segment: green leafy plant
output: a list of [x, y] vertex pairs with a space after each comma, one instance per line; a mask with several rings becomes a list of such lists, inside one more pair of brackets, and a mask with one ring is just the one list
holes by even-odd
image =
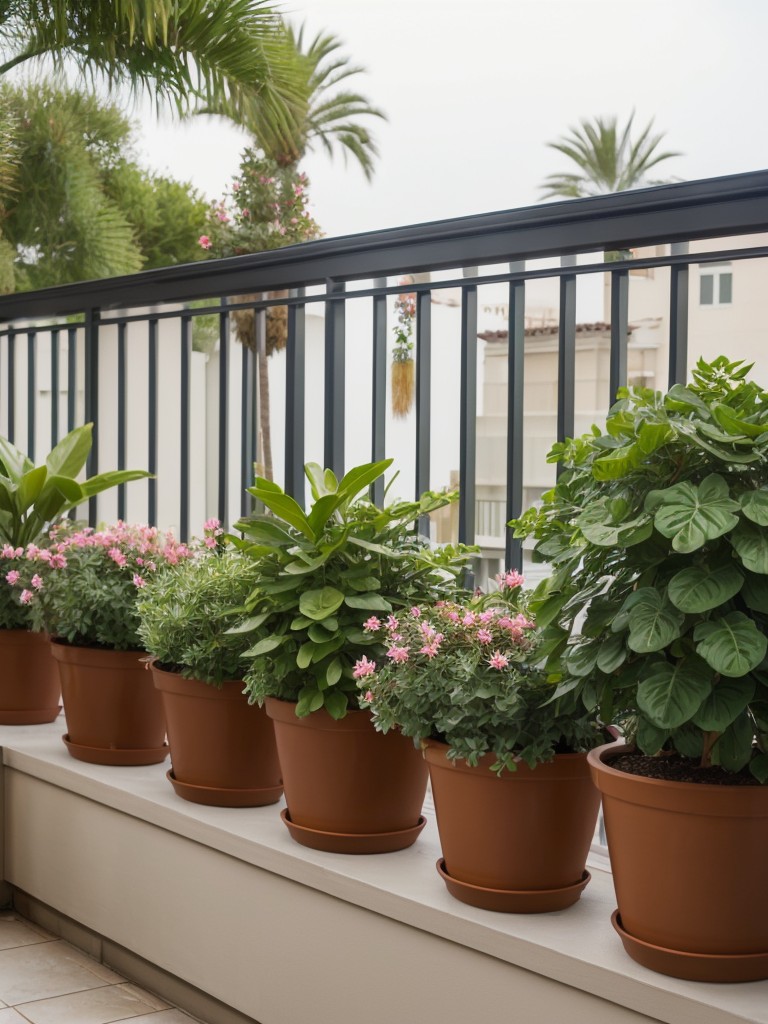
[[356, 663], [354, 673], [362, 690], [361, 706], [370, 707], [376, 728], [384, 733], [395, 727], [417, 741], [432, 737], [448, 744], [447, 757], [476, 766], [481, 757], [491, 751], [497, 760], [491, 767], [494, 772], [515, 771], [520, 759], [533, 768], [558, 753], [584, 751], [604, 740], [594, 715], [586, 711], [572, 692], [551, 701], [553, 689], [544, 672], [537, 668], [537, 636], [534, 623], [528, 618], [521, 590], [523, 578], [513, 571], [497, 577], [501, 589], [480, 599], [467, 594], [463, 605], [448, 600], [427, 608], [414, 607], [383, 622], [372, 616], [363, 628], [384, 643], [385, 655], [378, 664], [364, 656]]
[[146, 471], [128, 470], [106, 472], [79, 482], [75, 479], [84, 467], [91, 449], [93, 425], [89, 423], [73, 430], [54, 447], [43, 464], [36, 466], [24, 453], [5, 438], [0, 437], [0, 543], [17, 547], [40, 541], [54, 523], [69, 511], [89, 498], [116, 485], [150, 476]]
[[99, 531], [73, 523], [63, 523], [51, 531], [50, 544], [45, 549], [29, 544], [11, 580], [6, 579], [19, 593], [19, 603], [29, 609], [34, 628], [43, 629], [52, 636], [74, 645], [117, 650], [140, 650], [138, 600], [147, 580], [161, 569], [190, 556], [190, 548], [153, 527], [119, 523]]
[[157, 658], [160, 668], [221, 687], [223, 681], [241, 678], [243, 671], [242, 654], [253, 643], [246, 633], [229, 631], [238, 612], [242, 613], [244, 604], [256, 584], [260, 570], [259, 561], [235, 550], [220, 551], [216, 549], [187, 559], [148, 580], [137, 606], [140, 621], [138, 633], [143, 649]]
[[337, 720], [357, 705], [357, 684], [353, 674], [355, 662], [365, 653], [378, 652], [382, 644], [360, 626], [365, 613], [391, 613], [398, 608], [454, 595], [457, 577], [468, 560], [470, 549], [459, 547], [432, 549], [416, 535], [417, 519], [453, 501], [457, 495], [426, 493], [416, 502], [399, 502], [380, 508], [360, 496], [390, 467], [392, 459], [352, 468], [339, 482], [333, 473], [311, 463], [305, 467], [315, 501], [307, 513], [273, 482], [259, 477], [250, 493], [264, 504], [271, 514], [249, 516], [235, 525], [245, 536], [235, 543], [258, 560], [258, 579], [247, 602], [249, 616], [238, 628], [255, 634], [255, 641], [246, 653], [250, 664], [244, 678], [251, 701], [261, 702], [268, 696], [297, 702], [296, 715], [304, 716], [323, 707]]
[[516, 537], [534, 537], [536, 557], [552, 563], [553, 573], [535, 592], [531, 606], [544, 630], [543, 648], [560, 694], [577, 691], [588, 708], [598, 708], [604, 721], [621, 720], [629, 738], [646, 754], [670, 750], [735, 773], [748, 765], [757, 780], [768, 782], [768, 409], [768, 393], [747, 377], [751, 367], [720, 357], [710, 364], [699, 360], [688, 386], [676, 385], [665, 395], [644, 389], [621, 389], [605, 428], [554, 447], [549, 458], [563, 467], [555, 488], [514, 524]]

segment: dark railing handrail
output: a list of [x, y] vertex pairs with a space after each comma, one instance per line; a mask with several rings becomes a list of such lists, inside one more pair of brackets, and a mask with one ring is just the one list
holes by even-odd
[[664, 242], [687, 241], [726, 235], [750, 234], [768, 230], [768, 169], [752, 172], [527, 207], [314, 241], [266, 252], [176, 266], [119, 277], [67, 285], [0, 297], [0, 321], [31, 317], [61, 316], [94, 308], [103, 309], [191, 300], [207, 296], [221, 296], [381, 277], [398, 273], [483, 265], [605, 249], [617, 249]]

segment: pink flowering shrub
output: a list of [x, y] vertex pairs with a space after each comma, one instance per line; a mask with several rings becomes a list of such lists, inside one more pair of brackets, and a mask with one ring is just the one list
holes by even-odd
[[[118, 523], [97, 531], [75, 523], [65, 522], [51, 530], [46, 548], [31, 544], [19, 554], [14, 553], [14, 566], [4, 573], [4, 580], [20, 607], [29, 611], [32, 626], [74, 645], [106, 648], [116, 650], [141, 649], [137, 603], [147, 581], [162, 569], [190, 557], [192, 549], [153, 527]], [[221, 533], [218, 523], [207, 523], [205, 543]]]
[[204, 232], [197, 242], [211, 259], [274, 249], [320, 237], [321, 231], [308, 210], [308, 178], [292, 168], [283, 168], [261, 156], [254, 149], [244, 150], [238, 176], [221, 199], [210, 206]]
[[499, 590], [484, 597], [473, 597], [463, 604], [446, 601], [385, 617], [369, 616], [362, 628], [384, 645], [385, 657], [370, 661], [366, 656], [357, 661], [353, 672], [361, 691], [360, 705], [371, 709], [376, 728], [383, 732], [395, 727], [418, 742], [429, 737], [448, 743], [447, 757], [475, 765], [486, 752], [495, 755], [492, 771], [515, 770], [518, 759], [533, 767], [560, 752], [585, 750], [603, 740], [592, 717], [566, 694], [552, 702], [555, 687], [538, 666], [538, 632], [526, 609], [521, 576], [514, 571], [497, 577]]

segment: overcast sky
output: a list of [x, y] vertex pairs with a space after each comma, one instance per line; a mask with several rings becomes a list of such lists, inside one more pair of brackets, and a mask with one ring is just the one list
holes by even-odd
[[[586, 116], [617, 114], [622, 121], [635, 109], [635, 123], [643, 127], [652, 117], [665, 136], [665, 147], [685, 154], [662, 165], [659, 175], [693, 180], [768, 167], [765, 49], [768, 32], [767, 0], [330, 0], [294, 0], [281, 8], [293, 23], [307, 21], [309, 31], [328, 30], [344, 41], [344, 53], [368, 70], [349, 83], [387, 113], [388, 121], [372, 123], [381, 154], [371, 184], [357, 167], [317, 152], [301, 165], [311, 178], [311, 210], [329, 237], [537, 203], [541, 181], [548, 173], [567, 169], [568, 161], [546, 146]], [[210, 198], [218, 197], [236, 170], [246, 136], [232, 127], [205, 117], [181, 126], [165, 120], [159, 125], [144, 117], [142, 159], [153, 168], [193, 182]]]

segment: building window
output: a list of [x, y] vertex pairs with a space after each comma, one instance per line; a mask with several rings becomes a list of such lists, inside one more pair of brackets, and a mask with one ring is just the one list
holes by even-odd
[[700, 267], [700, 305], [707, 305], [711, 306], [728, 305], [732, 303], [732, 272], [730, 263], [715, 263]]

